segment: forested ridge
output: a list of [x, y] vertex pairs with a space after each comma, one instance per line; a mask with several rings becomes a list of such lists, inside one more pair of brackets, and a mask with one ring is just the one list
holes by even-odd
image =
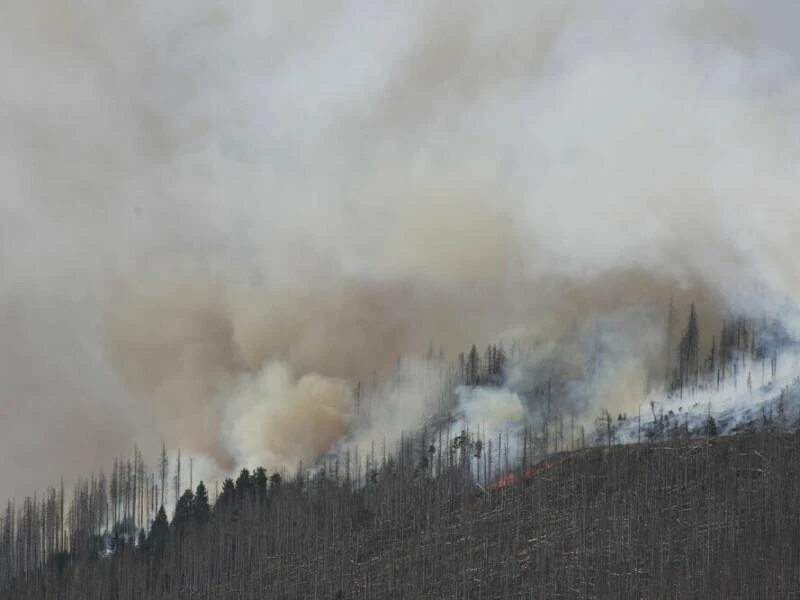
[[[630, 417], [600, 409], [591, 432], [575, 422], [575, 405], [568, 402], [555, 368], [539, 375], [522, 394], [534, 419], [510, 435], [487, 436], [481, 426], [463, 426], [446, 405], [437, 419], [394, 444], [374, 443], [366, 454], [351, 451], [328, 455], [293, 472], [242, 468], [237, 477], [220, 482], [195, 482], [191, 458], [169, 455], [163, 446], [155, 469], [148, 468], [138, 448], [131, 460], [115, 459], [110, 476], [93, 476], [65, 489], [64, 483], [17, 503], [10, 500], [0, 520], [0, 598], [470, 598], [549, 597], [607, 598], [716, 597], [722, 598], [791, 597], [800, 593], [800, 444], [797, 417], [787, 408], [796, 386], [785, 387], [751, 419], [727, 425], [708, 410], [698, 424], [654, 407], [636, 422], [638, 444], [621, 444], [615, 433], [630, 425]], [[752, 387], [753, 369], [760, 366], [764, 384], [775, 376], [780, 352], [792, 344], [776, 322], [732, 319], [701, 353], [698, 317], [692, 305], [664, 366], [673, 398], [692, 397], [706, 389]], [[526, 346], [515, 341], [507, 352], [500, 343], [481, 353], [474, 346], [451, 364], [431, 346], [424, 358], [439, 365], [454, 386], [502, 387], [508, 362], [525, 360]], [[357, 411], [363, 386], [353, 391]], [[676, 328], [671, 306], [668, 327]], [[587, 373], [598, 357], [590, 356]], [[736, 435], [719, 436], [723, 428]]]
[[219, 0], [116, 1], [0, 0], [0, 600], [467, 599], [800, 599], [800, 261], [800, 35], [800, 0], [537, 0], [430, 2]]
[[116, 553], [104, 558], [96, 545], [65, 555], [55, 554], [40, 568], [13, 575], [4, 564], [4, 598], [494, 598], [517, 597], [636, 598], [697, 597], [720, 598], [787, 598], [800, 592], [800, 436], [763, 431], [721, 438], [590, 449], [567, 454], [556, 466], [529, 480], [490, 493], [469, 482], [457, 463], [433, 479], [421, 472], [410, 443], [395, 460], [387, 460], [363, 488], [353, 489], [340, 474], [265, 483], [263, 472], [243, 473], [232, 486], [229, 482], [213, 510], [209, 510], [203, 484], [183, 494], [171, 524], [161, 508], [149, 534], [138, 546], [118, 540]]

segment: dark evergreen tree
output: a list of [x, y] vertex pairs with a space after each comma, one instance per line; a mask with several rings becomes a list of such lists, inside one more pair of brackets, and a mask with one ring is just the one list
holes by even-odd
[[241, 501], [250, 495], [252, 491], [252, 484], [249, 470], [243, 467], [236, 481], [236, 494], [239, 500]]
[[278, 490], [281, 486], [282, 482], [282, 478], [280, 474], [276, 472], [269, 478], [270, 484], [270, 489], [274, 491]]
[[206, 523], [210, 515], [210, 509], [207, 490], [202, 480], [197, 486], [193, 501], [192, 512], [193, 518], [195, 522], [202, 525]]
[[699, 329], [696, 311], [693, 303], [690, 309], [689, 318], [678, 348], [678, 382], [681, 394], [685, 386], [691, 384], [697, 385], [699, 374]]
[[221, 492], [217, 500], [215, 507], [224, 507], [232, 505], [236, 497], [236, 488], [233, 480], [229, 478], [226, 478], [223, 483]]
[[253, 472], [252, 479], [252, 483], [255, 494], [258, 501], [263, 503], [266, 500], [268, 479], [266, 471], [263, 467], [259, 467]]
[[151, 528], [147, 541], [146, 547], [148, 552], [154, 556], [160, 556], [163, 552], [169, 533], [169, 526], [167, 516], [163, 505], [161, 505]]
[[466, 369], [466, 379], [465, 383], [468, 385], [477, 385], [479, 380], [480, 358], [476, 346], [473, 345], [467, 358]]
[[505, 370], [507, 359], [502, 342], [495, 349], [495, 356], [494, 383], [496, 385], [501, 385], [505, 378]]
[[188, 488], [180, 497], [176, 505], [171, 526], [174, 532], [181, 532], [192, 522], [194, 502], [194, 493]]

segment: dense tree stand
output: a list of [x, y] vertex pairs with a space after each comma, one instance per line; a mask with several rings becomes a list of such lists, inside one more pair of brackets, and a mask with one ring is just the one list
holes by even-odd
[[[111, 557], [68, 558], [65, 564], [53, 560], [45, 571], [13, 575], [3, 570], [3, 598], [118, 599], [371, 598], [788, 598], [800, 593], [800, 436], [760, 432], [721, 438], [695, 439], [569, 452], [556, 466], [492, 493], [474, 484], [456, 464], [433, 478], [403, 460], [386, 462], [362, 489], [331, 476], [271, 483], [269, 488], [243, 484], [244, 473], [212, 512], [206, 513], [204, 492], [184, 495], [171, 527], [161, 511], [144, 546], [123, 546]], [[264, 478], [254, 474], [247, 479], [251, 484]]]

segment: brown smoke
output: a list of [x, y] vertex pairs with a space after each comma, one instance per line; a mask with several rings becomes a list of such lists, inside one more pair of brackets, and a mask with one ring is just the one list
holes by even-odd
[[[0, 73], [6, 92], [0, 100], [0, 382], [3, 496], [106, 465], [112, 453], [128, 453], [133, 443], [156, 447], [162, 438], [227, 470], [242, 461], [290, 465], [321, 452], [352, 426], [349, 389], [374, 377], [386, 403], [367, 436], [380, 436], [399, 424], [411, 428], [428, 410], [418, 399], [431, 391], [415, 383], [396, 393], [380, 385], [402, 356], [442, 345], [450, 358], [472, 346], [519, 335], [555, 339], [594, 316], [645, 305], [656, 315], [625, 334], [657, 341], [670, 296], [682, 311], [692, 299], [701, 305], [701, 324], [719, 320], [734, 297], [754, 283], [800, 297], [800, 269], [792, 258], [798, 237], [797, 65], [770, 33], [788, 9], [777, 0], [756, 5], [681, 0], [584, 2], [516, 1], [500, 9], [475, 0], [431, 6], [420, 2], [292, 5], [251, 0], [225, 9], [211, 2], [35, 3], [10, 0], [0, 19]], [[632, 391], [662, 373], [661, 358], [647, 355], [643, 364], [621, 367]]]
[[[701, 317], [722, 311], [722, 300], [694, 285], [682, 290], [678, 284], [639, 270], [606, 274], [595, 281], [549, 278], [503, 283], [487, 272], [473, 283], [432, 284], [343, 281], [313, 289], [289, 288], [268, 291], [227, 284], [219, 280], [182, 280], [177, 277], [141, 281], [118, 288], [108, 314], [108, 346], [112, 365], [159, 425], [157, 429], [163, 437], [177, 436], [186, 452], [203, 453], [229, 469], [245, 458], [253, 462], [259, 455], [272, 465], [291, 466], [329, 448], [347, 429], [352, 391], [359, 381], [384, 380], [402, 356], [423, 352], [432, 341], [453, 360], [457, 352], [504, 338], [508, 345], [514, 336], [556, 339], [593, 316], [638, 306], [655, 307], [654, 322], [637, 322], [640, 327], [657, 328], [656, 336], [664, 334], [659, 317], [665, 317], [670, 296], [677, 306], [700, 300]], [[399, 421], [406, 430], [421, 422], [427, 407], [413, 403], [407, 396], [429, 394], [429, 388], [417, 386], [402, 392], [402, 400], [387, 389], [381, 402], [405, 405], [400, 416], [396, 408], [361, 436], [383, 438]], [[664, 373], [663, 357], [650, 354], [640, 374], [641, 362], [636, 367], [641, 386], [626, 386], [627, 395], [643, 394], [645, 384]], [[281, 385], [259, 385], [260, 381], [271, 382], [288, 367], [313, 378], [295, 381], [290, 369]], [[313, 403], [301, 396], [313, 380], [317, 390]], [[632, 330], [625, 335], [644, 337], [646, 330]], [[616, 388], [602, 393], [606, 399], [619, 393]], [[307, 428], [310, 438], [297, 435]], [[285, 440], [307, 440], [288, 445]]]

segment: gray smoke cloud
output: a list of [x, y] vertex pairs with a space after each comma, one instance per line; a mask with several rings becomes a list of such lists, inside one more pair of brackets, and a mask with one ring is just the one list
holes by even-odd
[[[383, 382], [400, 357], [440, 344], [450, 356], [472, 345], [528, 333], [551, 340], [576, 323], [623, 308], [646, 306], [663, 315], [669, 298], [698, 301], [713, 319], [726, 312], [729, 298], [758, 284], [794, 299], [800, 297], [800, 268], [792, 255], [800, 232], [797, 117], [798, 77], [786, 2], [511, 1], [499, 7], [471, 0], [457, 3], [312, 2], [301, 5], [247, 0], [230, 6], [207, 0], [173, 3], [9, 0], [0, 9], [0, 348], [0, 496], [21, 494], [65, 476], [107, 466], [113, 453], [128, 453], [134, 443], [157, 449], [161, 438], [223, 471], [257, 459], [271, 469], [314, 456], [357, 424], [347, 390], [373, 377]], [[430, 411], [387, 391], [380, 418], [358, 436], [379, 438], [399, 422], [414, 426]], [[639, 324], [636, 334], [650, 340], [662, 324], [657, 317]], [[647, 381], [650, 364], [633, 365], [625, 381]], [[436, 397], [437, 388], [411, 394]]]

